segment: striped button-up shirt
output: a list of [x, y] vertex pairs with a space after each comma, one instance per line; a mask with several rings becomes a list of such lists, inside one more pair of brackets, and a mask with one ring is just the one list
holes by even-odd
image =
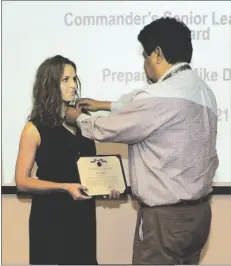
[[77, 123], [85, 137], [101, 142], [128, 143], [129, 178], [133, 194], [137, 196], [139, 200], [150, 206], [176, 203], [182, 200], [196, 199], [206, 195], [212, 191], [212, 182], [219, 163], [216, 147], [217, 127], [217, 106], [215, 96], [209, 87], [190, 69], [180, 72], [165, 80], [164, 79], [169, 72], [185, 63], [181, 63], [174, 66], [159, 79], [157, 83], [149, 85], [142, 89], [136, 90], [113, 103], [111, 113], [107, 116], [88, 116], [82, 113], [77, 119]]

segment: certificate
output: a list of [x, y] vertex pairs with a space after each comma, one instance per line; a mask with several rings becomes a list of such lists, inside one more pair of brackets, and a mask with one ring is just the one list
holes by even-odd
[[93, 157], [87, 156], [81, 156], [77, 161], [77, 167], [79, 174], [80, 180], [82, 185], [86, 186], [88, 190], [84, 191], [87, 195], [92, 196], [102, 196], [111, 194], [111, 190], [115, 190], [121, 193], [124, 193], [127, 187], [122, 161], [120, 155], [98, 155]]

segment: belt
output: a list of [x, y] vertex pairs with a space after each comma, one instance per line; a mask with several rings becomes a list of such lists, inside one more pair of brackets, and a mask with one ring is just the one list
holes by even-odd
[[[198, 205], [202, 203], [204, 203], [210, 200], [211, 199], [212, 193], [211, 193], [207, 195], [198, 199], [192, 200], [180, 200], [180, 202], [169, 204], [160, 205], [156, 206], [153, 206], [153, 208], [156, 207], [175, 206], [189, 205], [193, 206], [191, 205]], [[150, 206], [142, 202], [138, 199], [138, 203], [139, 203], [141, 207], [147, 207], [152, 208], [152, 206]]]

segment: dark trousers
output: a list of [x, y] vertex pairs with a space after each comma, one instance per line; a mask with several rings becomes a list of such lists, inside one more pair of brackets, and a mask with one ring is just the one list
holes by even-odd
[[197, 264], [199, 263], [201, 252], [208, 238], [210, 229], [211, 219], [211, 207], [209, 201], [208, 201], [193, 205], [174, 205], [154, 207], [147, 207], [141, 205], [138, 214], [134, 240], [133, 253], [133, 259], [132, 264], [147, 264], [158, 265], [162, 264], [166, 265]]

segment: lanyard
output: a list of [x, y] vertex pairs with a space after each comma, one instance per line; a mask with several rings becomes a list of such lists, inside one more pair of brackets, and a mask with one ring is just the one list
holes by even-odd
[[178, 73], [188, 69], [192, 69], [191, 68], [188, 64], [181, 66], [178, 68], [170, 72], [162, 81], [163, 81], [177, 74]]

